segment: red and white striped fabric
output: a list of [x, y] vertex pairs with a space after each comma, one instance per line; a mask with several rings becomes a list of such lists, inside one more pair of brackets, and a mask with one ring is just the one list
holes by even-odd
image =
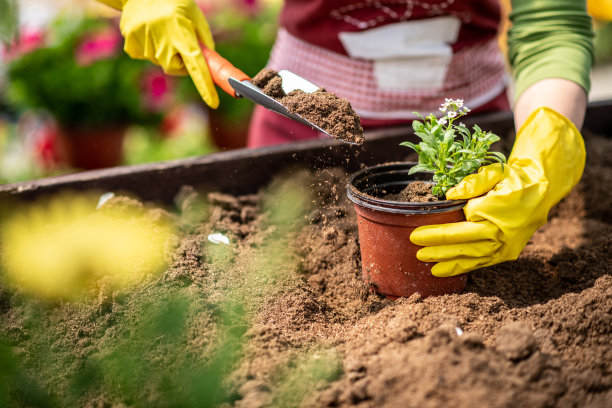
[[463, 99], [466, 106], [474, 110], [499, 96], [508, 85], [508, 76], [503, 56], [498, 47], [497, 39], [493, 38], [485, 42], [467, 46], [455, 51], [441, 87], [403, 90], [380, 89], [375, 78], [373, 61], [352, 58], [303, 41], [281, 28], [278, 33], [268, 66], [276, 70], [287, 69], [348, 100], [359, 115], [365, 119], [391, 120], [396, 119], [413, 119], [415, 111], [425, 114], [436, 111], [445, 98]]

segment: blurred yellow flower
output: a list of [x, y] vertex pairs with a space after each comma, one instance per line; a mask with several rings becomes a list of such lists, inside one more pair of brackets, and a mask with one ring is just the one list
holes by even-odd
[[594, 18], [601, 21], [612, 21], [612, 0], [587, 0], [587, 6], [589, 14]]
[[43, 203], [38, 203], [15, 212], [3, 225], [0, 234], [2, 245], [1, 259], [9, 281], [25, 291], [48, 298], [79, 299], [101, 278], [106, 277], [114, 288], [126, 288], [141, 282], [146, 276], [163, 271], [166, 264], [166, 256], [173, 233], [171, 223], [163, 218], [152, 216], [143, 206], [114, 204], [112, 198], [97, 211], [95, 197], [83, 195], [62, 195]]

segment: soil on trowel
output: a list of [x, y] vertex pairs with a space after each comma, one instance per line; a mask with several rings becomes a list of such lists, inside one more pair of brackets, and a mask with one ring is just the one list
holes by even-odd
[[[46, 406], [128, 406], [319, 407], [612, 407], [612, 219], [610, 215], [612, 172], [612, 139], [585, 134], [588, 153], [584, 176], [575, 189], [550, 212], [548, 223], [538, 230], [517, 259], [469, 273], [465, 293], [425, 298], [416, 295], [393, 301], [378, 296], [363, 283], [355, 212], [345, 193], [347, 174], [340, 168], [315, 171], [292, 169], [256, 194], [237, 196], [185, 187], [177, 197], [175, 214], [181, 234], [165, 272], [130, 290], [113, 291], [101, 285], [89, 303], [35, 301], [9, 285], [0, 286], [0, 348], [4, 361], [15, 361], [1, 372], [10, 391], [16, 406], [36, 406], [32, 399], [47, 393]], [[210, 239], [213, 234], [223, 234], [229, 244]]]
[[266, 68], [252, 78], [251, 82], [262, 89], [265, 94], [277, 100], [291, 112], [299, 115], [324, 130], [336, 139], [360, 145], [364, 142], [363, 130], [359, 117], [350, 105], [349, 101], [321, 88], [311, 94], [298, 90], [285, 94], [282, 88], [282, 79], [276, 71]]
[[432, 185], [433, 184], [421, 181], [415, 181], [410, 183], [398, 193], [394, 194], [388, 194], [384, 196], [385, 199], [393, 201], [408, 202], [414, 202], [419, 203], [439, 201], [440, 199], [432, 194]]

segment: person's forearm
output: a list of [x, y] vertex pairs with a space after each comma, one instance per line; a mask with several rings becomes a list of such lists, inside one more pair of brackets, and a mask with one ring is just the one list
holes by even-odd
[[508, 34], [508, 57], [513, 70], [515, 82], [515, 123], [518, 130], [528, 116], [538, 107], [547, 106], [566, 116], [579, 128], [582, 124], [586, 102], [586, 98], [590, 85], [590, 71], [593, 60], [593, 51], [591, 19], [586, 11], [585, 0], [512, 0], [512, 9], [511, 20], [513, 25]]
[[547, 107], [551, 108], [567, 117], [580, 130], [583, 123], [587, 102], [587, 95], [583, 87], [574, 82], [565, 79], [557, 78], [550, 78], [538, 81], [525, 90], [520, 96], [515, 105], [514, 110], [514, 115], [516, 130], [520, 129], [526, 118], [539, 107]]

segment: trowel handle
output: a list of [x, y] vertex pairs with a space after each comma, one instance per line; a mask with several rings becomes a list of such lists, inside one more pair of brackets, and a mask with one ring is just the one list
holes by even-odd
[[235, 67], [227, 60], [213, 50], [203, 47], [202, 46], [202, 51], [208, 65], [213, 81], [227, 93], [233, 97], [237, 97], [236, 92], [229, 83], [229, 78], [232, 78], [238, 81], [249, 80], [250, 77]]

